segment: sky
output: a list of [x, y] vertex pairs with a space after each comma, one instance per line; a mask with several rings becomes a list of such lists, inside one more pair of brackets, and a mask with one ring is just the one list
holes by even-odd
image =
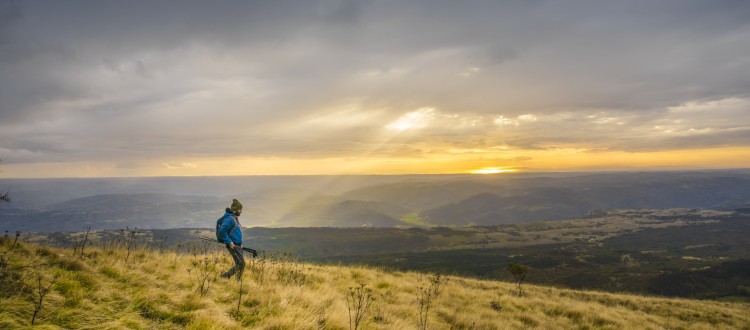
[[345, 1], [341, 0], [267, 1], [0, 1], [0, 178], [127, 176], [466, 173], [474, 171], [589, 171], [730, 168], [750, 168], [750, 0], [529, 1]]

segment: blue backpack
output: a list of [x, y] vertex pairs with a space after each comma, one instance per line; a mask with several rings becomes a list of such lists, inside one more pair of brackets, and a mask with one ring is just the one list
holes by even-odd
[[[220, 241], [220, 234], [219, 232], [220, 228], [224, 221], [227, 217], [227, 214], [225, 214], [225, 215], [221, 217], [216, 221], [215, 233], [216, 239], [221, 243], [225, 243]], [[234, 226], [229, 232], [229, 234], [233, 232], [237, 225], [236, 221]], [[227, 209], [225, 213], [230, 213], [229, 209]], [[230, 216], [228, 217], [232, 218], [234, 217]]]

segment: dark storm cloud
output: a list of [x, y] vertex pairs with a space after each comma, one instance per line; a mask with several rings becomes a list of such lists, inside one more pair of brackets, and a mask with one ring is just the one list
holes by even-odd
[[[358, 149], [378, 150], [372, 137], [401, 116], [424, 107], [436, 108], [431, 124], [420, 129], [419, 134], [390, 137], [393, 143], [438, 141], [440, 146], [466, 146], [476, 140], [489, 146], [505, 143], [531, 148], [565, 145], [581, 145], [622, 150], [646, 150], [739, 144], [750, 124], [750, 1], [476, 1], [212, 1], [5, 1], [0, 1], [0, 156], [8, 162], [127, 159], [148, 159], [168, 156], [256, 155], [308, 157], [356, 153]], [[737, 101], [730, 109], [717, 103], [695, 114], [668, 110], [692, 102], [710, 103], [728, 99]], [[458, 129], [445, 129], [454, 118], [478, 122]], [[498, 130], [497, 115], [507, 120]], [[536, 121], [518, 119], [532, 113]]]
[[0, 43], [4, 43], [7, 42], [9, 31], [14, 21], [19, 20], [22, 16], [20, 8], [18, 2], [14, 1], [5, 0], [0, 2]]

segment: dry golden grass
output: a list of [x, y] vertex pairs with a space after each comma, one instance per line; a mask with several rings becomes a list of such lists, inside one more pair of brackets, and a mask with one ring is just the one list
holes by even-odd
[[[193, 255], [137, 250], [125, 263], [125, 251], [90, 248], [84, 257], [71, 256], [71, 250], [23, 244], [9, 252], [10, 243], [6, 241], [0, 246], [0, 253], [7, 262], [6, 270], [21, 272], [29, 280], [41, 274], [46, 282], [59, 275], [52, 292], [46, 297], [35, 327], [41, 329], [256, 329], [349, 329], [349, 316], [346, 297], [350, 288], [364, 284], [373, 300], [360, 329], [420, 329], [418, 296], [421, 288], [429, 288], [433, 275], [410, 272], [397, 272], [365, 267], [348, 267], [305, 264], [273, 257], [249, 261], [243, 282], [245, 291], [237, 314], [239, 282], [215, 277], [229, 266], [229, 256], [219, 249]], [[437, 297], [433, 296], [427, 318], [427, 329], [750, 329], [750, 304], [663, 298], [573, 290], [527, 285], [524, 296], [518, 297], [515, 285], [510, 283], [450, 277]], [[4, 292], [0, 297], [0, 329], [29, 328], [34, 306], [28, 299], [29, 292], [18, 290], [14, 293]], [[207, 257], [219, 256], [216, 270], [210, 277], [210, 287], [204, 296], [200, 296], [193, 263]], [[39, 266], [17, 269], [29, 265]]]

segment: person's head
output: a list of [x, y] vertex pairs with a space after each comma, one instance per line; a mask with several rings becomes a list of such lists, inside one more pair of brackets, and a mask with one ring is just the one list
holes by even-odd
[[241, 214], [243, 205], [236, 199], [233, 199], [232, 203], [230, 207], [230, 210], [234, 213], [239, 216]]

